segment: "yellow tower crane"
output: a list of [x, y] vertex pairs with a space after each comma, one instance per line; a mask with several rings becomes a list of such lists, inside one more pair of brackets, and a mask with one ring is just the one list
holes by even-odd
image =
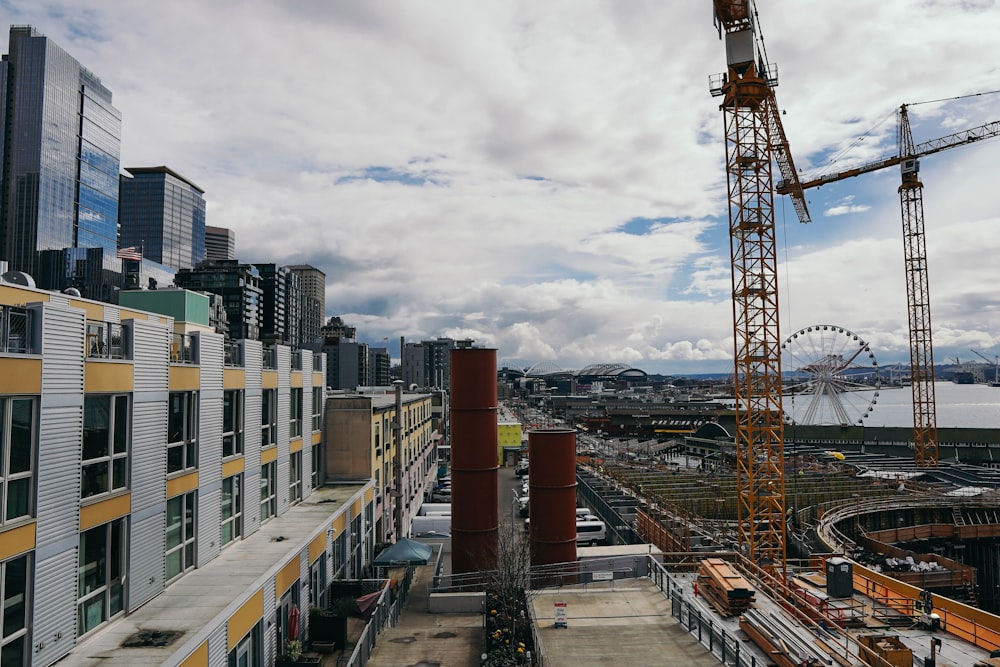
[[727, 72], [710, 77], [711, 94], [720, 98], [724, 124], [732, 275], [736, 418], [738, 535], [741, 548], [754, 563], [782, 579], [786, 571], [784, 450], [777, 269], [774, 225], [772, 163], [776, 163], [789, 186], [798, 214], [809, 219], [803, 192], [795, 189], [796, 175], [773, 93], [777, 80], [776, 69], [767, 63], [762, 45], [757, 38], [749, 0], [713, 0], [715, 23], [720, 37], [726, 41]]
[[[902, 215], [904, 258], [907, 291], [913, 421], [914, 459], [918, 467], [933, 467], [938, 465], [938, 442], [930, 304], [923, 211], [923, 185], [919, 178], [919, 158], [948, 149], [1000, 135], [1000, 122], [994, 122], [914, 145], [909, 122], [908, 105], [903, 104], [898, 111], [897, 136], [898, 150], [897, 155], [852, 168], [801, 181], [797, 177], [778, 183], [777, 194], [789, 194], [798, 213], [804, 190], [895, 165], [901, 167], [901, 183], [898, 190]], [[808, 222], [809, 218], [799, 213], [800, 222]]]

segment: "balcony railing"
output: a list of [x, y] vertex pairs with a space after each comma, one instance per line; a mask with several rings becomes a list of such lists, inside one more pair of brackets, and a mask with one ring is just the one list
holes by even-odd
[[174, 333], [171, 346], [171, 362], [181, 364], [197, 364], [198, 360], [196, 339], [192, 336], [188, 334]]
[[322, 363], [322, 353], [313, 354], [313, 372], [320, 372], [324, 370]]
[[123, 333], [123, 327], [120, 323], [88, 320], [86, 324], [86, 353], [88, 358], [95, 359], [126, 359], [125, 339]]
[[224, 345], [224, 365], [232, 367], [244, 367], [243, 351], [243, 347], [238, 343], [230, 341], [226, 341]]
[[291, 359], [291, 369], [294, 371], [302, 371], [302, 355], [299, 350], [292, 350]]
[[262, 368], [265, 370], [273, 370], [277, 368], [276, 357], [277, 349], [273, 346], [264, 346], [262, 349]]
[[22, 307], [0, 306], [0, 352], [8, 353], [27, 354], [34, 352], [31, 336], [32, 311]]

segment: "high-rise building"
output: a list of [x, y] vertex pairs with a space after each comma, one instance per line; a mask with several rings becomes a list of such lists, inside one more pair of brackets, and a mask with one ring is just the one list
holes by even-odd
[[231, 260], [235, 259], [235, 232], [227, 228], [205, 225], [205, 259], [214, 261], [217, 260]]
[[391, 385], [391, 358], [388, 349], [383, 347], [375, 348], [369, 348], [369, 362], [368, 366], [369, 374], [369, 379], [367, 384], [374, 387], [379, 386], [387, 386]]
[[326, 380], [328, 388], [353, 390], [360, 386], [367, 386], [371, 385], [369, 345], [355, 341], [356, 328], [346, 325], [340, 317], [334, 315], [322, 329], [322, 334], [319, 340], [305, 346], [305, 348], [326, 354]]
[[[71, 248], [104, 248], [113, 252], [117, 246], [118, 193], [120, 162], [121, 113], [112, 106], [112, 95], [99, 79], [50, 39], [29, 26], [10, 27], [8, 52], [0, 62], [0, 114], [3, 124], [0, 145], [0, 257], [8, 261], [8, 269], [38, 274], [38, 251]], [[40, 287], [49, 288], [44, 279], [36, 281]]]
[[263, 292], [260, 273], [256, 266], [249, 264], [242, 264], [235, 260], [225, 260], [213, 261], [206, 260], [193, 269], [179, 270], [173, 280], [178, 287], [197, 291], [208, 292], [220, 295], [227, 315], [229, 335], [231, 339], [244, 339], [259, 340], [262, 323]]
[[298, 276], [287, 268], [270, 263], [256, 265], [261, 277], [262, 301], [262, 322], [260, 338], [263, 342], [285, 344], [299, 348], [300, 316], [299, 312], [300, 302]]
[[416, 343], [405, 343], [401, 352], [402, 378], [406, 386], [431, 387], [446, 388], [450, 383], [450, 349], [472, 347], [474, 340], [468, 339], [437, 338]]
[[316, 342], [321, 337], [321, 330], [325, 316], [325, 275], [320, 269], [307, 265], [292, 265], [287, 268], [298, 276], [300, 301], [300, 328], [298, 346], [303, 347], [310, 343]]
[[165, 166], [152, 167], [129, 167], [120, 180], [119, 218], [120, 222], [120, 247], [139, 247], [142, 257], [176, 269], [192, 268], [205, 259], [205, 215], [206, 207], [203, 190], [186, 178]]

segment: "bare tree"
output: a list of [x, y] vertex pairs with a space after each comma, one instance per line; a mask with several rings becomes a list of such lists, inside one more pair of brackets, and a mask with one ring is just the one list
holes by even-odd
[[528, 537], [510, 517], [502, 520], [499, 529], [495, 570], [483, 573], [483, 582], [487, 597], [487, 626], [490, 633], [491, 659], [498, 658], [504, 661], [494, 661], [493, 664], [524, 664], [531, 648], [531, 625], [529, 606], [533, 595], [530, 589], [530, 547]]

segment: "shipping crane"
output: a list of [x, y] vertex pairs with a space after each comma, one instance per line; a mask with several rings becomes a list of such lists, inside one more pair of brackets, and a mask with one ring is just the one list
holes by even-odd
[[971, 351], [989, 364], [994, 366], [995, 374], [994, 380], [989, 382], [990, 386], [995, 387], [1000, 387], [1000, 356], [995, 357], [995, 359], [991, 360], [976, 350], [972, 349]]
[[756, 37], [755, 23], [749, 0], [713, 0], [715, 25], [726, 46], [727, 72], [709, 77], [711, 94], [722, 98], [728, 195], [733, 302], [736, 423], [738, 535], [741, 550], [757, 565], [783, 579], [786, 570], [784, 450], [778, 290], [773, 199], [772, 163], [777, 163], [800, 217], [808, 220], [808, 210], [789, 151], [773, 91], [777, 83], [776, 69], [767, 62], [762, 42]]
[[[1000, 120], [914, 145], [909, 121], [908, 104], [899, 107], [897, 118], [897, 154], [887, 158], [803, 181], [797, 179], [779, 183], [776, 190], [778, 194], [790, 194], [797, 212], [799, 207], [796, 201], [804, 190], [896, 165], [901, 167], [901, 183], [898, 189], [901, 209], [904, 246], [904, 262], [907, 293], [913, 423], [914, 458], [917, 467], [935, 467], [938, 463], [938, 442], [931, 319], [923, 208], [923, 185], [919, 178], [919, 158], [948, 149], [995, 137], [1000, 135]], [[800, 222], [808, 222], [808, 217], [799, 216]]]

